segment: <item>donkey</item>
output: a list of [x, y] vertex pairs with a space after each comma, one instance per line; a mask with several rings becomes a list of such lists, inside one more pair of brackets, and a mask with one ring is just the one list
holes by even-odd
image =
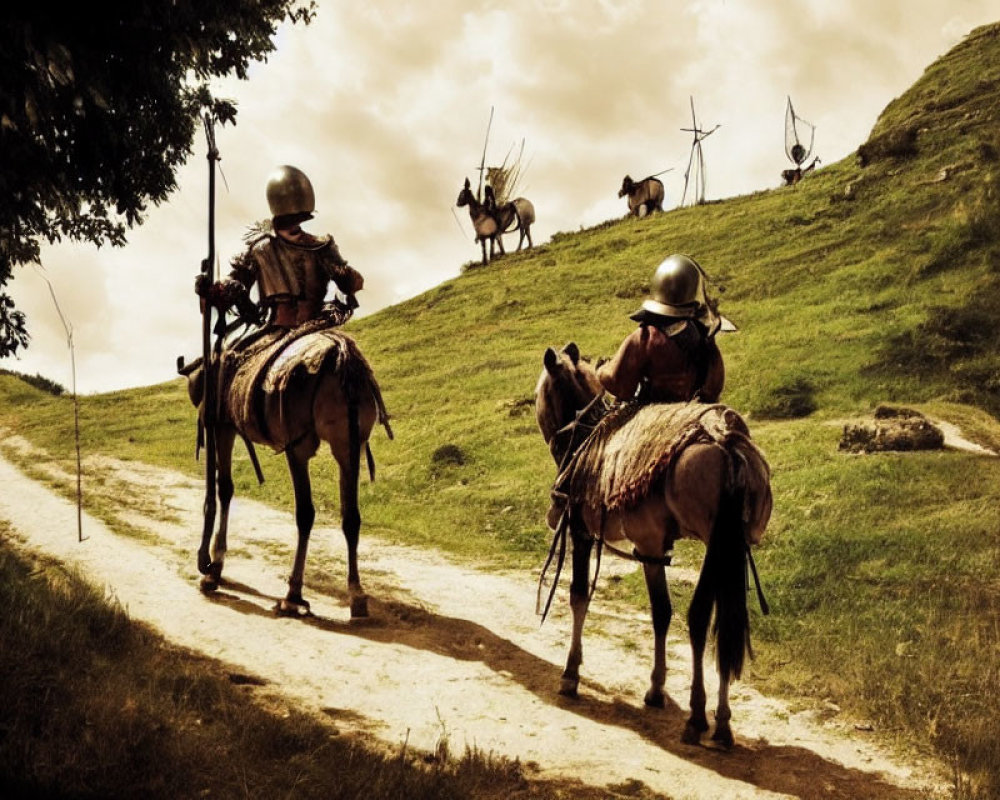
[[[598, 446], [587, 448], [601, 433], [601, 423], [579, 452], [590, 451], [590, 470], [580, 465], [583, 491], [575, 491], [576, 480], [569, 482], [568, 505], [557, 527], [550, 511], [549, 525], [556, 528], [556, 540], [568, 530], [572, 545], [572, 578], [569, 597], [573, 616], [572, 641], [559, 693], [576, 697], [582, 653], [582, 631], [589, 603], [590, 559], [593, 546], [613, 548], [612, 542], [627, 540], [634, 546], [633, 557], [642, 563], [651, 607], [654, 636], [654, 664], [644, 702], [657, 708], [664, 705], [666, 637], [672, 613], [665, 571], [675, 539], [696, 537], [706, 544], [706, 554], [687, 616], [694, 659], [689, 716], [682, 739], [697, 744], [708, 727], [702, 662], [713, 608], [716, 616], [716, 645], [720, 683], [713, 739], [725, 747], [733, 746], [728, 695], [731, 681], [740, 677], [745, 655], [750, 649], [746, 578], [750, 543], [758, 543], [769, 520], [772, 503], [769, 468], [738, 414], [725, 406], [690, 403], [626, 406], [626, 420], [606, 434]], [[593, 369], [572, 342], [559, 352], [548, 347], [535, 394], [536, 421], [564, 477], [581, 458], [574, 458], [572, 424], [584, 417], [604, 392]], [[689, 421], [671, 431], [664, 421], [679, 414]], [[608, 486], [631, 493], [627, 503]]]
[[[502, 235], [515, 232], [520, 233], [518, 251], [527, 237], [529, 248], [533, 246], [530, 229], [535, 220], [535, 212], [533, 204], [525, 198], [518, 197], [512, 201], [495, 206], [482, 203], [472, 194], [470, 181], [467, 177], [456, 201], [457, 207], [468, 206], [471, 220], [476, 234], [475, 241], [481, 244], [483, 265], [494, 257], [497, 248], [501, 256], [505, 254]], [[486, 241], [490, 241], [489, 259], [487, 258]]]
[[628, 196], [629, 215], [641, 218], [655, 211], [663, 211], [663, 204], [665, 197], [665, 191], [663, 183], [655, 177], [649, 177], [638, 182], [633, 181], [630, 176], [626, 174], [618, 194], [619, 198]]
[[[307, 548], [315, 516], [308, 465], [322, 441], [327, 443], [339, 468], [341, 526], [347, 544], [350, 609], [351, 617], [366, 617], [369, 610], [358, 572], [357, 551], [361, 521], [358, 498], [361, 450], [366, 449], [370, 474], [374, 477], [374, 465], [368, 441], [376, 420], [385, 426], [390, 439], [392, 434], [378, 385], [364, 356], [350, 337], [326, 328], [297, 335], [312, 323], [290, 332], [268, 332], [243, 351], [223, 350], [217, 419], [215, 424], [220, 516], [209, 559], [207, 533], [199, 553], [199, 570], [204, 574], [200, 586], [205, 593], [216, 591], [221, 581], [226, 552], [230, 504], [233, 495], [232, 454], [237, 433], [247, 441], [270, 446], [284, 452], [293, 485], [298, 538], [288, 592], [275, 608], [279, 613], [293, 616], [309, 614], [309, 604], [302, 595]], [[187, 377], [189, 397], [199, 411], [199, 434], [204, 420], [204, 370], [201, 358], [186, 366], [180, 357], [177, 372]]]
[[808, 173], [816, 168], [817, 163], [821, 163], [819, 157], [816, 157], [810, 165], [803, 169], [800, 165], [794, 169], [786, 169], [782, 171], [781, 175], [783, 182], [783, 186], [792, 186], [796, 184]]
[[519, 197], [511, 201], [498, 205], [496, 212], [496, 218], [502, 235], [515, 232], [519, 233], [519, 239], [517, 251], [521, 250], [525, 239], [527, 239], [529, 250], [533, 245], [530, 229], [535, 220], [535, 210], [533, 204], [525, 198]]

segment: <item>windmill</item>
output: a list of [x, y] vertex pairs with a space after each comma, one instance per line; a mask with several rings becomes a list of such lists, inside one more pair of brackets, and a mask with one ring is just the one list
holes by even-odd
[[719, 124], [709, 131], [705, 131], [699, 128], [696, 118], [693, 97], [691, 97], [692, 129], [683, 128], [680, 130], [693, 133], [693, 142], [688, 165], [684, 175], [685, 181], [681, 202], [682, 207], [685, 201], [689, 182], [692, 176], [692, 168], [694, 172], [693, 177], [694, 179], [693, 194], [695, 198], [695, 204], [702, 204], [705, 200], [705, 187], [706, 177], [704, 159], [701, 142], [719, 128]]
[[[789, 95], [787, 102], [785, 120], [785, 151], [788, 158], [798, 167], [811, 155], [814, 143], [815, 125], [796, 115]], [[808, 134], [808, 146], [804, 145], [806, 130]]]
[[[787, 101], [785, 119], [785, 154], [794, 165], [794, 169], [783, 170], [782, 175], [785, 185], [794, 185], [808, 172], [815, 168], [820, 159], [816, 157], [810, 165], [804, 169], [802, 165], [812, 153], [816, 126], [796, 114], [789, 95]], [[808, 145], [804, 144], [808, 137]]]

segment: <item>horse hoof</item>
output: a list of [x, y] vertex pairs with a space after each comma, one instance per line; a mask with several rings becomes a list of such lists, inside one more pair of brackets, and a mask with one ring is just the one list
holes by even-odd
[[689, 745], [699, 745], [701, 741], [701, 736], [703, 732], [700, 728], [689, 720], [686, 725], [681, 738], [682, 742]]
[[665, 708], [665, 696], [662, 690], [649, 689], [644, 697], [644, 702], [646, 706], [657, 708]]
[[304, 617], [311, 616], [310, 607], [308, 602], [304, 600], [294, 600], [286, 598], [279, 601], [276, 605], [275, 610], [280, 616], [295, 617]]
[[707, 720], [690, 717], [687, 722], [681, 738], [683, 743], [694, 745], [700, 744], [702, 734], [708, 730], [708, 725]]
[[562, 696], [574, 699], [578, 699], [578, 681], [563, 679], [558, 693]]
[[208, 574], [200, 580], [200, 589], [203, 593], [208, 594], [216, 591], [219, 587], [219, 580], [214, 575]]
[[731, 749], [734, 745], [734, 738], [730, 728], [727, 726], [717, 726], [715, 731], [712, 736], [712, 740], [725, 749]]
[[369, 616], [367, 600], [367, 596], [359, 596], [352, 599], [350, 605], [350, 613], [352, 619], [361, 618], [366, 618]]

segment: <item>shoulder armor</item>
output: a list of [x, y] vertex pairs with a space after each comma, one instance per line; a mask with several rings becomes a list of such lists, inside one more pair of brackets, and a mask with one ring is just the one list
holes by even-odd
[[328, 235], [321, 237], [315, 236], [304, 231], [298, 242], [291, 242], [281, 238], [282, 243], [292, 248], [313, 251], [322, 249], [326, 247], [333, 241], [332, 236]]

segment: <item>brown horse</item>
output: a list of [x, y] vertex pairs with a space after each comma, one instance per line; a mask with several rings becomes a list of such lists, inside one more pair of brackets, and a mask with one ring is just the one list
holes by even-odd
[[[590, 559], [593, 545], [613, 547], [611, 543], [626, 540], [634, 545], [633, 558], [642, 562], [651, 607], [654, 636], [654, 664], [645, 704], [658, 707], [664, 706], [666, 636], [672, 612], [665, 571], [675, 539], [696, 537], [706, 544], [706, 555], [687, 616], [694, 659], [689, 716], [682, 740], [696, 744], [708, 727], [702, 663], [712, 611], [716, 617], [716, 646], [720, 681], [714, 740], [727, 747], [733, 744], [728, 696], [730, 682], [740, 676], [745, 654], [750, 650], [746, 578], [750, 543], [758, 542], [769, 520], [772, 502], [768, 466], [736, 412], [721, 405], [659, 404], [641, 407], [607, 438], [596, 462], [596, 473], [586, 475], [586, 486], [597, 487], [597, 501], [569, 492], [568, 512], [556, 532], [568, 530], [572, 543], [572, 575], [570, 601], [573, 614], [572, 640], [560, 693], [576, 697], [582, 660], [582, 631], [589, 603]], [[560, 352], [547, 348], [535, 396], [537, 423], [558, 465], [572, 464], [572, 422], [603, 393], [595, 372], [572, 342]], [[661, 427], [648, 423], [673, 410], [684, 411], [697, 421], [678, 438], [668, 438]], [[600, 487], [627, 483], [628, 476], [647, 476], [646, 486], [626, 503], [619, 503]], [[661, 471], [644, 470], [646, 463]]]
[[626, 175], [618, 194], [619, 198], [628, 196], [629, 215], [641, 218], [655, 211], [663, 211], [663, 204], [665, 197], [665, 191], [663, 183], [655, 177], [649, 177], [638, 182], [633, 181], [630, 176]]
[[[470, 181], [467, 177], [456, 201], [458, 207], [467, 206], [476, 235], [475, 241], [481, 244], [482, 252], [482, 261], [484, 265], [494, 257], [497, 248], [501, 256], [505, 254], [502, 235], [518, 232], [520, 236], [517, 250], [520, 250], [526, 237], [529, 248], [533, 246], [530, 229], [535, 220], [535, 212], [533, 204], [525, 198], [519, 197], [512, 201], [496, 205], [481, 203], [471, 191]], [[488, 260], [486, 245], [487, 240], [490, 244]]]
[[[204, 575], [200, 587], [207, 593], [219, 588], [226, 553], [230, 503], [233, 496], [232, 455], [236, 436], [284, 452], [293, 485], [298, 539], [287, 596], [275, 608], [280, 613], [293, 615], [308, 614], [309, 605], [302, 595], [306, 553], [315, 515], [308, 464], [322, 442], [327, 442], [339, 468], [341, 524], [348, 550], [348, 583], [351, 617], [367, 617], [367, 598], [361, 585], [356, 557], [361, 521], [358, 500], [360, 453], [365, 447], [372, 476], [373, 464], [368, 438], [376, 421], [383, 423], [391, 439], [392, 434], [377, 382], [366, 359], [349, 336], [308, 323], [290, 332], [278, 331], [266, 333], [244, 349], [223, 351], [217, 421], [215, 428], [220, 519], [209, 553], [208, 533], [199, 552], [199, 569]], [[199, 411], [199, 421], [204, 419], [204, 377], [201, 358], [186, 367], [179, 358], [177, 371], [188, 378], [189, 397]]]

